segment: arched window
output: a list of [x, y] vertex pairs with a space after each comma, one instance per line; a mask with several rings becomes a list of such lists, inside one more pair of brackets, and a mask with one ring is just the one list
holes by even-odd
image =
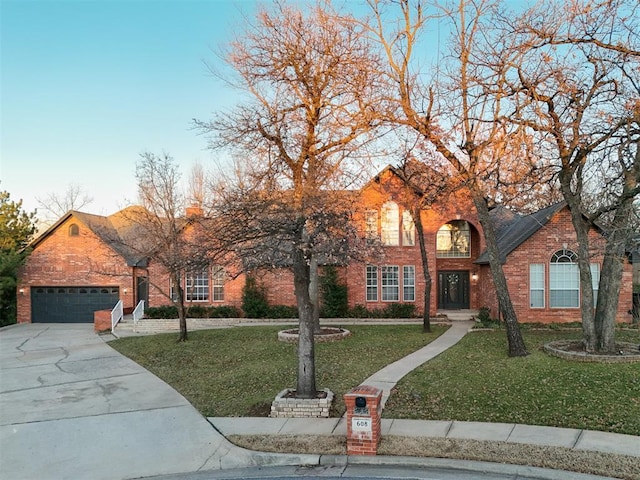
[[392, 246], [398, 246], [400, 239], [400, 220], [399, 207], [395, 202], [389, 201], [382, 205], [381, 214], [381, 238], [383, 245]]
[[79, 227], [78, 225], [74, 223], [69, 226], [69, 231], [68, 229], [69, 236], [78, 236], [79, 234]]
[[469, 223], [463, 220], [455, 220], [444, 225], [437, 231], [436, 246], [436, 256], [440, 258], [469, 258], [471, 254], [470, 250], [471, 246], [470, 229]]
[[578, 258], [577, 254], [570, 250], [565, 249], [557, 251], [553, 254], [550, 261], [549, 280], [550, 308], [579, 308], [580, 289], [579, 270], [577, 262]]
[[411, 213], [407, 210], [404, 210], [402, 216], [402, 236], [403, 240], [402, 242], [404, 246], [415, 246], [415, 227]]

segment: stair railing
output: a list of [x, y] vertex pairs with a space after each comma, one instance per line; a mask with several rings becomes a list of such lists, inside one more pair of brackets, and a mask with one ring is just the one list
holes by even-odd
[[145, 304], [144, 300], [140, 300], [133, 312], [132, 315], [134, 326], [134, 332], [138, 331], [137, 330], [137, 324], [139, 320], [143, 318], [144, 314], [144, 304]]
[[119, 300], [111, 312], [111, 332], [113, 335], [115, 327], [119, 321], [123, 320], [124, 313], [123, 304], [122, 300]]

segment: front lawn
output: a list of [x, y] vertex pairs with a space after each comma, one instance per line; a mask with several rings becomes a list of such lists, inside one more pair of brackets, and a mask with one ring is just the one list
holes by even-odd
[[[399, 418], [499, 422], [544, 425], [607, 431], [636, 435], [640, 435], [640, 363], [616, 364], [584, 363], [562, 360], [545, 354], [541, 348], [544, 343], [556, 339], [579, 338], [580, 332], [534, 331], [524, 330], [524, 336], [530, 355], [523, 358], [508, 358], [505, 354], [505, 331], [471, 332], [454, 347], [411, 373], [401, 380], [386, 405], [384, 416], [388, 418]], [[640, 344], [640, 331], [618, 331], [616, 339]]]
[[[189, 342], [177, 343], [176, 333], [124, 338], [108, 344], [146, 368], [171, 385], [184, 396], [205, 416], [268, 416], [272, 400], [283, 389], [296, 387], [297, 366], [296, 345], [278, 341], [277, 333], [283, 327], [270, 326], [195, 331], [189, 332]], [[319, 389], [328, 388], [336, 395], [332, 415], [339, 416], [344, 413], [343, 395], [381, 368], [424, 346], [445, 331], [446, 327], [434, 326], [432, 334], [421, 334], [421, 324], [409, 325], [347, 326], [353, 336], [338, 342], [316, 344], [316, 382]]]
[[[525, 341], [531, 354], [524, 358], [506, 358], [505, 331], [471, 332], [457, 345], [424, 365], [401, 380], [387, 403], [383, 416], [387, 418], [404, 418], [501, 422], [571, 427], [640, 435], [640, 364], [590, 364], [567, 361], [548, 356], [540, 350], [543, 344], [554, 339], [579, 337], [579, 332], [524, 330]], [[177, 334], [125, 338], [109, 343], [117, 350], [128, 356], [172, 385], [206, 416], [267, 416], [272, 399], [282, 389], [296, 386], [296, 361], [295, 344], [278, 343], [277, 332], [281, 327], [263, 326], [189, 332], [189, 342], [181, 344], [176, 343]], [[420, 334], [420, 325], [356, 325], [347, 327], [354, 335], [340, 342], [317, 345], [317, 387], [330, 389], [337, 395], [333, 416], [344, 413], [343, 394], [386, 365], [422, 347], [445, 330], [437, 325], [433, 335]], [[618, 332], [617, 339], [640, 343], [640, 331]]]

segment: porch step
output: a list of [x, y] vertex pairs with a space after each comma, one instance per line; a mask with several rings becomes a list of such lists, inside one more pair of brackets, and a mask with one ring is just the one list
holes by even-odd
[[446, 316], [449, 321], [462, 321], [475, 320], [475, 317], [478, 315], [479, 311], [474, 309], [464, 309], [460, 310], [438, 310], [438, 316], [442, 315]]

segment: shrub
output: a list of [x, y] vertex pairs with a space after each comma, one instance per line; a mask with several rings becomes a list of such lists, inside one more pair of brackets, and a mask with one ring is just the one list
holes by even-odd
[[248, 275], [242, 293], [242, 309], [246, 318], [266, 318], [269, 313], [269, 307], [265, 291], [263, 287], [257, 283], [256, 279]]
[[321, 305], [321, 316], [325, 318], [341, 318], [347, 316], [348, 310], [347, 286], [339, 283], [336, 267], [328, 266], [323, 270], [323, 274], [320, 279], [321, 283], [322, 304]]
[[154, 307], [149, 307], [145, 309], [145, 315], [147, 318], [158, 319], [171, 319], [178, 318], [178, 314], [177, 307], [170, 305], [166, 305], [162, 306]]
[[207, 309], [209, 318], [237, 318], [241, 316], [241, 311], [237, 307], [233, 306], [227, 306], [222, 305], [218, 306], [212, 306]]
[[370, 310], [361, 305], [357, 305], [347, 311], [347, 316], [351, 318], [415, 318], [416, 316], [415, 305], [411, 304], [394, 303], [390, 303], [383, 308]]
[[362, 305], [355, 305], [353, 308], [349, 309], [347, 313], [347, 317], [352, 318], [367, 318], [371, 317], [371, 314], [367, 308]]
[[192, 305], [187, 308], [186, 314], [187, 318], [208, 318], [208, 309], [206, 306], [198, 305]]
[[298, 311], [297, 307], [293, 306], [281, 305], [275, 305], [268, 308], [268, 317], [271, 318], [277, 319], [294, 318], [298, 318]]
[[384, 308], [382, 312], [382, 318], [415, 318], [415, 305], [406, 303], [391, 303]]

